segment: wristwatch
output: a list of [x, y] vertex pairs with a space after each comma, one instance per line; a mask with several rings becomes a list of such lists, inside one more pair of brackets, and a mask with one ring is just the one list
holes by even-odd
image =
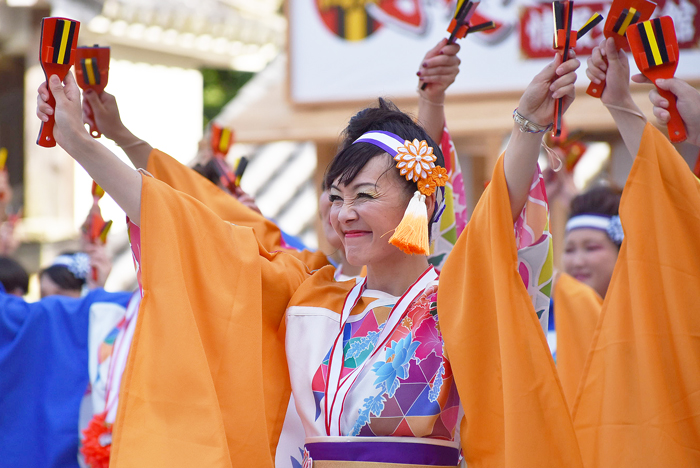
[[521, 132], [526, 133], [542, 133], [549, 130], [554, 126], [551, 123], [546, 126], [542, 126], [535, 123], [527, 119], [519, 113], [517, 107], [513, 112], [513, 118], [515, 122], [519, 125]]

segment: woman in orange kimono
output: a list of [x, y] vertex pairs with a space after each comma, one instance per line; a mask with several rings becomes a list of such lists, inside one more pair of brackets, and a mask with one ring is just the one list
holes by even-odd
[[[633, 101], [629, 89], [629, 64], [625, 52], [616, 50], [613, 39], [593, 50], [587, 73], [593, 81], [607, 80], [602, 99], [615, 121], [625, 144], [635, 160], [622, 195], [620, 217], [625, 236], [604, 304], [573, 412], [574, 421], [585, 465], [598, 468], [628, 466], [651, 467], [663, 466], [688, 467], [700, 465], [700, 334], [700, 317], [696, 293], [700, 288], [700, 183], [666, 137], [649, 123]], [[694, 91], [678, 97], [678, 109], [693, 142], [698, 138], [698, 107], [689, 105], [699, 94]], [[657, 100], [654, 111], [662, 116], [663, 104]]]
[[[361, 112], [351, 120], [347, 136], [326, 180], [331, 189], [331, 219], [350, 263], [367, 266], [367, 278], [337, 283], [329, 266], [312, 274], [298, 260], [282, 252], [271, 254], [256, 240], [251, 229], [226, 223], [196, 200], [130, 168], [87, 135], [80, 119], [79, 93], [70, 74], [64, 87], [54, 75], [48, 83], [57, 101], [55, 138], [141, 227], [140, 260], [144, 294], [117, 417], [112, 458], [114, 466], [166, 465], [171, 466], [272, 466], [291, 386], [307, 437], [304, 466], [325, 467], [342, 460], [357, 466], [422, 466], [457, 466], [461, 451], [470, 466], [580, 466], [580, 453], [539, 321], [547, 306], [537, 313], [518, 271], [518, 246], [549, 254], [545, 206], [525, 208], [532, 187], [542, 186], [536, 163], [544, 131], [549, 128], [557, 98], [568, 108], [574, 96], [576, 58], [562, 64], [559, 54], [530, 84], [521, 99], [508, 148], [495, 169], [493, 181], [444, 267], [438, 291], [437, 275], [426, 259], [428, 220], [437, 221], [443, 208], [445, 168], [441, 152], [424, 130], [404, 114], [385, 104]], [[407, 225], [427, 236], [419, 241], [387, 243], [384, 234]], [[552, 274], [532, 263], [528, 283], [536, 284]], [[525, 224], [516, 241], [513, 222]]]

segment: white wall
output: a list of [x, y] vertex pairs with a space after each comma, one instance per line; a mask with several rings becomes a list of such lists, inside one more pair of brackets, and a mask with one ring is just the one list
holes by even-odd
[[[116, 96], [122, 120], [133, 133], [184, 163], [193, 157], [202, 134], [202, 76], [198, 70], [112, 59], [107, 91]], [[28, 68], [25, 79], [26, 86], [25, 105], [25, 218], [22, 225], [25, 240], [37, 240], [43, 242], [53, 242], [76, 237], [92, 203], [90, 192], [92, 181], [85, 171], [58, 147], [50, 149], [38, 147], [35, 143], [40, 124], [35, 115], [36, 90], [45, 77], [39, 65]], [[124, 245], [126, 238], [125, 214], [108, 195], [100, 203], [104, 218], [114, 220], [108, 245]], [[134, 275], [132, 265], [128, 261], [123, 266], [115, 265], [114, 280], [119, 283]], [[127, 162], [125, 154], [110, 141], [103, 137], [99, 140]], [[51, 258], [41, 258], [42, 265], [50, 262]]]

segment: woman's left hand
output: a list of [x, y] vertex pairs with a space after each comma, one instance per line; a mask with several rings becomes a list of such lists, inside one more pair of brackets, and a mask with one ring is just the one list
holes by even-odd
[[546, 126], [553, 123], [555, 102], [558, 98], [563, 98], [563, 111], [566, 111], [573, 101], [575, 96], [576, 71], [580, 65], [579, 60], [575, 58], [574, 50], [570, 50], [570, 59], [563, 63], [560, 51], [556, 54], [554, 60], [547, 65], [529, 84], [519, 102], [518, 111], [525, 118], [541, 126]]

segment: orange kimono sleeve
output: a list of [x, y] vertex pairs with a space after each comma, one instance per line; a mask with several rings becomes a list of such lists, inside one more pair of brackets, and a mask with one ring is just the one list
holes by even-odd
[[181, 468], [196, 466], [218, 467], [249, 466], [272, 467], [276, 440], [289, 397], [289, 383], [283, 346], [280, 337], [286, 305], [294, 291], [308, 275], [306, 265], [284, 253], [270, 254], [258, 243], [252, 229], [232, 225], [194, 199], [150, 177], [143, 177], [141, 215], [140, 252], [143, 299], [122, 385], [112, 447], [111, 466], [122, 467], [163, 466]]
[[683, 467], [700, 466], [700, 311], [698, 300], [700, 285], [700, 183], [666, 137], [648, 123], [621, 199], [620, 216], [625, 236], [602, 310], [600, 319], [573, 413], [576, 429], [586, 466], [599, 468], [627, 466], [644, 467]]
[[556, 318], [555, 322], [557, 341], [557, 368], [565, 397], [570, 408], [572, 407], [583, 373], [584, 366], [592, 343], [594, 334], [600, 315], [603, 300], [593, 289], [570, 276], [562, 272], [555, 284], [553, 297], [554, 301]]
[[492, 181], [478, 203], [470, 221], [451, 253], [441, 273], [438, 300], [439, 321], [465, 415], [460, 427], [463, 452], [468, 467], [581, 467], [581, 458], [569, 412], [544, 335], [532, 303], [518, 271], [518, 256], [509, 199], [501, 157], [496, 165]]
[[329, 264], [327, 257], [321, 252], [315, 252], [307, 250], [299, 251], [292, 249], [285, 248], [280, 230], [274, 223], [258, 213], [250, 209], [190, 168], [177, 161], [165, 153], [155, 149], [149, 155], [147, 169], [155, 178], [164, 182], [172, 187], [193, 197], [207, 206], [221, 218], [236, 225], [251, 227], [261, 245], [269, 252], [284, 251], [298, 258], [313, 270], [319, 269]]

